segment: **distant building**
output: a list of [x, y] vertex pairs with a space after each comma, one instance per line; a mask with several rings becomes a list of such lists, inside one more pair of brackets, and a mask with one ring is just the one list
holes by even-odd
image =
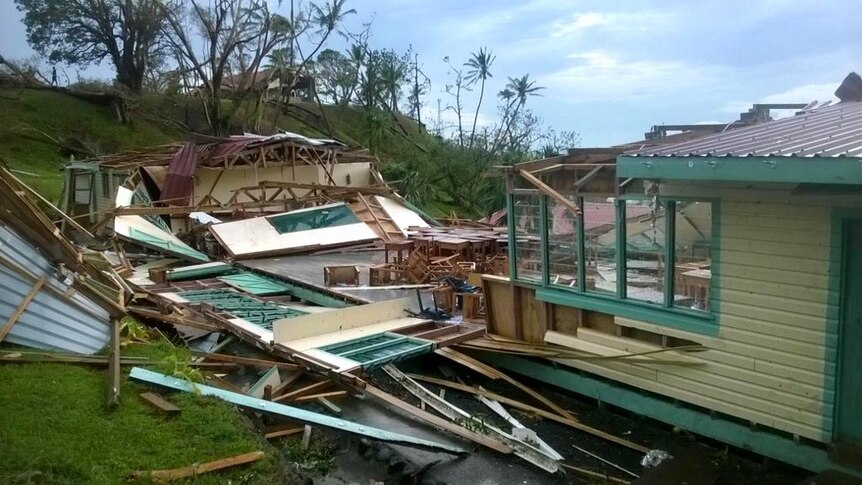
[[283, 99], [294, 98], [312, 102], [315, 97], [315, 80], [313, 76], [302, 74], [294, 81], [295, 70], [290, 68], [269, 68], [253, 72], [249, 72], [223, 77], [221, 89], [228, 93], [234, 93], [250, 89], [256, 92], [265, 92], [266, 99], [277, 99], [280, 95]]

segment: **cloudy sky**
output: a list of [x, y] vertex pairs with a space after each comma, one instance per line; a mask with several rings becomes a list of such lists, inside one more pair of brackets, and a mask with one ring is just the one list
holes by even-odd
[[[373, 18], [373, 47], [403, 50], [411, 43], [432, 83], [425, 115], [436, 116], [438, 99], [449, 102], [443, 90], [449, 79], [443, 57], [448, 56], [458, 64], [483, 45], [496, 55], [489, 92], [496, 93], [506, 83], [506, 77], [527, 74], [545, 89], [542, 96], [528, 100], [534, 112], [555, 129], [579, 131], [583, 146], [599, 146], [635, 140], [656, 123], [730, 122], [754, 102], [804, 102], [829, 99], [845, 74], [862, 68], [862, 38], [857, 27], [862, 15], [862, 3], [858, 0], [733, 0], [711, 1], [671, 0], [614, 1], [560, 0], [354, 0], [347, 3], [358, 12], [348, 23], [354, 27]], [[11, 0], [0, 0], [0, 53], [14, 59], [31, 55], [20, 18]], [[109, 65], [86, 70], [88, 76], [111, 77]], [[489, 121], [495, 116], [493, 103], [486, 103], [480, 118]], [[475, 92], [467, 104], [474, 108]], [[67, 69], [74, 78], [74, 68]]]

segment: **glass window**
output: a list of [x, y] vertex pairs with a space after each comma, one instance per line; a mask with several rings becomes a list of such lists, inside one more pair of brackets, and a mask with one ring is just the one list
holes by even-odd
[[666, 211], [663, 205], [656, 206], [656, 201], [635, 201], [626, 203], [626, 296], [631, 299], [663, 305], [664, 299], [664, 285], [666, 237]]
[[360, 223], [361, 222], [355, 214], [344, 204], [335, 206], [326, 206], [277, 215], [266, 218], [279, 233], [285, 233], [302, 231], [334, 227], [344, 225]]
[[[549, 265], [549, 281], [551, 285], [573, 288], [578, 288], [578, 261], [577, 218], [568, 208], [548, 197], [548, 212], [547, 216]], [[576, 202], [575, 197], [568, 197], [572, 202]]]
[[616, 206], [613, 198], [584, 198], [582, 207], [583, 217], [583, 227], [585, 247], [586, 290], [616, 294], [617, 276], [616, 251]]
[[530, 194], [514, 194], [514, 218], [516, 242], [515, 247], [515, 252], [517, 279], [531, 281], [541, 281], [542, 273], [542, 258], [541, 251], [539, 193]]
[[674, 297], [673, 301], [675, 306], [685, 308], [708, 311], [710, 303], [711, 267], [712, 205], [708, 202], [675, 202], [675, 231]]

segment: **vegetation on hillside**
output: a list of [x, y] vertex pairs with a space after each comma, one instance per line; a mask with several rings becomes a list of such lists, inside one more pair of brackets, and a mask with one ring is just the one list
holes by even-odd
[[[493, 95], [488, 83], [494, 77], [496, 54], [485, 46], [458, 62], [455, 57], [445, 57], [449, 79], [436, 80], [446, 86], [445, 112], [455, 115], [422, 120], [431, 84], [411, 46], [402, 51], [373, 47], [371, 23], [365, 23], [358, 32], [347, 29], [345, 20], [360, 14], [344, 0], [295, 0], [272, 5], [264, 0], [217, 0], [208, 4], [157, 0], [134, 2], [134, 10], [122, 0], [98, 0], [99, 8], [87, 9], [89, 0], [15, 0], [23, 12], [30, 44], [52, 60], [81, 65], [108, 58], [117, 72], [116, 83], [78, 82], [70, 88], [113, 92], [120, 106], [88, 108], [75, 101], [68, 112], [85, 113], [97, 122], [77, 124], [66, 115], [53, 118], [52, 92], [24, 92], [2, 101], [16, 123], [0, 134], [12, 143], [0, 153], [23, 170], [43, 177], [26, 179], [54, 199], [58, 194], [55, 169], [70, 155], [82, 156], [184, 138], [188, 131], [219, 135], [253, 132], [265, 134], [286, 130], [312, 136], [333, 137], [351, 144], [364, 145], [381, 158], [381, 171], [407, 198], [438, 216], [455, 212], [460, 216], [480, 217], [503, 206], [502, 183], [494, 167], [544, 155], [553, 155], [578, 143], [575, 132], [549, 130], [529, 109], [530, 100], [544, 91], [528, 74], [508, 78], [503, 88]], [[13, 63], [0, 57], [0, 70], [45, 86], [58, 83], [54, 77], [48, 82], [41, 61]], [[296, 97], [301, 83], [313, 78], [316, 89], [305, 88], [303, 102]], [[478, 102], [466, 101], [473, 90], [478, 91]], [[40, 141], [52, 141], [55, 147], [34, 145]], [[117, 113], [125, 125], [110, 121]], [[85, 40], [86, 49], [70, 48]], [[279, 83], [273, 95], [271, 79]], [[59, 156], [48, 155], [59, 146]], [[146, 38], [131, 39], [138, 32]]]

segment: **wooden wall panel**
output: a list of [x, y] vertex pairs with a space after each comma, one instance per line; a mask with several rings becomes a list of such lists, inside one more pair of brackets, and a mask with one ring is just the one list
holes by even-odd
[[[558, 360], [561, 363], [680, 400], [814, 440], [828, 442], [831, 438], [835, 346], [835, 311], [828, 303], [836, 300], [837, 276], [830, 274], [830, 267], [840, 253], [831, 237], [831, 208], [824, 204], [788, 203], [784, 200], [721, 202], [718, 222], [722, 239], [717, 282], [718, 294], [713, 296], [719, 328], [718, 336], [707, 336], [655, 324], [559, 306], [554, 307], [552, 327], [558, 332], [603, 345], [609, 349], [635, 351], [658, 347], [662, 335], [697, 342], [711, 350], [690, 355], [698, 364], [675, 365], [644, 363], [631, 364], [620, 360]], [[521, 291], [521, 330], [534, 342], [537, 332], [542, 330], [532, 291]], [[512, 314], [511, 303], [507, 310], [494, 306], [499, 315]], [[621, 332], [626, 336], [617, 336], [617, 327], [632, 329]], [[578, 333], [578, 324], [591, 330]]]

